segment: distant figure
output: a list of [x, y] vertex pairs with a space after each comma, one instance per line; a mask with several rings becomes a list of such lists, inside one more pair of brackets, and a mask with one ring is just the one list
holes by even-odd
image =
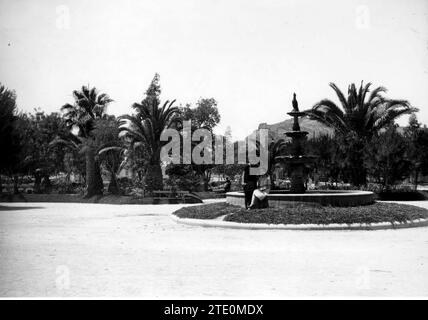
[[250, 166], [251, 165], [247, 164], [244, 169], [241, 182], [244, 191], [245, 197], [245, 208], [248, 208], [251, 202], [252, 198], [253, 192], [256, 188], [257, 184], [257, 176], [253, 175], [250, 174]]
[[318, 171], [315, 171], [313, 175], [314, 177], [314, 184], [315, 188], [318, 187], [319, 183], [319, 179], [320, 175], [319, 175]]
[[270, 191], [271, 184], [270, 175], [266, 174], [261, 176], [258, 180], [257, 187], [258, 188], [253, 191], [252, 199], [248, 209], [268, 208], [268, 201], [267, 197]]
[[226, 193], [230, 191], [231, 187], [231, 182], [228, 176], [226, 179], [226, 181], [224, 185], [224, 190]]
[[293, 99], [292, 101], [293, 111], [299, 111], [297, 99], [296, 100], [296, 95], [297, 94], [293, 93]]

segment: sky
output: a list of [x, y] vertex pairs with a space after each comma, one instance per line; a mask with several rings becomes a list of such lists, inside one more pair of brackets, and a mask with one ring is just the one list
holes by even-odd
[[[72, 91], [84, 85], [94, 86], [115, 100], [109, 107], [108, 112], [117, 115], [132, 113], [131, 104], [142, 100], [143, 95], [155, 73], [160, 73], [163, 100], [177, 99], [177, 104], [195, 103], [200, 98], [216, 98], [222, 121], [215, 131], [222, 134], [229, 125], [234, 138], [240, 139], [255, 130], [259, 123], [276, 123], [287, 119], [291, 107], [292, 93], [296, 92], [300, 108], [304, 110], [323, 98], [337, 99], [328, 82], [334, 82], [346, 92], [349, 83], [365, 81], [388, 87], [387, 97], [406, 99], [419, 108], [418, 119], [428, 125], [428, 0], [329, 0], [325, 1], [221, 0], [84, 0], [0, 0], [0, 82], [17, 93], [19, 110], [30, 111], [37, 107], [47, 112], [58, 111], [63, 104], [72, 102]], [[399, 124], [405, 124], [408, 119], [402, 119]]]

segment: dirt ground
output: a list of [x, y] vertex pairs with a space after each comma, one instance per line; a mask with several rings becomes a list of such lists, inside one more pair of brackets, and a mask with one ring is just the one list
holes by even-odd
[[[42, 297], [49, 296], [108, 297], [127, 296], [149, 298], [262, 298], [364, 296], [428, 296], [428, 227], [394, 230], [366, 231], [320, 231], [240, 230], [194, 227], [175, 223], [168, 214], [184, 205], [118, 205], [63, 203], [0, 203], [0, 297]], [[428, 201], [411, 203], [428, 208]]]

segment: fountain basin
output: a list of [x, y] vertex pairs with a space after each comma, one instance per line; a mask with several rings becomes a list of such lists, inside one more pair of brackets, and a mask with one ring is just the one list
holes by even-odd
[[[295, 194], [284, 191], [280, 191], [272, 190], [268, 196], [269, 206], [272, 207], [283, 207], [291, 204], [292, 203], [306, 202], [311, 203], [317, 203], [327, 207], [328, 205], [341, 207], [367, 205], [374, 202], [374, 193], [369, 191], [349, 190], [323, 190], [309, 191], [299, 194]], [[226, 202], [230, 204], [237, 205], [245, 207], [245, 200], [243, 192], [230, 192], [226, 194]]]

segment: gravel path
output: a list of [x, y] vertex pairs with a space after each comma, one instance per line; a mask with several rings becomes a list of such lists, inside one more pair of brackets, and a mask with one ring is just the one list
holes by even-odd
[[[0, 208], [0, 296], [91, 296], [135, 296], [149, 298], [276, 298], [318, 296], [428, 296], [428, 227], [396, 230], [364, 231], [327, 231], [241, 230], [191, 227], [173, 222], [169, 214], [183, 205], [121, 205], [46, 203], [1, 203]], [[410, 203], [428, 208], [428, 200]]]

